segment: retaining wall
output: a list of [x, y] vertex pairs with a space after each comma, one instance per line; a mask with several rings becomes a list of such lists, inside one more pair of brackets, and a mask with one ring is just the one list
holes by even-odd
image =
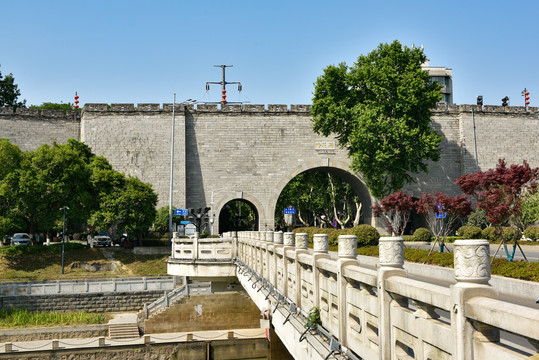
[[4, 330], [0, 330], [0, 342], [14, 342], [62, 339], [75, 338], [103, 337], [108, 336], [108, 324], [100, 324], [98, 325], [74, 326], [39, 328], [31, 328]]
[[73, 311], [102, 312], [116, 312], [139, 311], [143, 308], [145, 303], [151, 303], [163, 295], [164, 291], [147, 291], [143, 292], [114, 292], [94, 293], [72, 294], [40, 295], [20, 295], [4, 296], [0, 297], [0, 308], [23, 308], [32, 311], [60, 311], [58, 312]]

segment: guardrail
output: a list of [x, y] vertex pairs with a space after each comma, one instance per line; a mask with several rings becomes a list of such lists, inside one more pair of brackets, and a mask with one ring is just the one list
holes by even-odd
[[91, 293], [108, 292], [132, 292], [166, 290], [173, 290], [180, 282], [178, 276], [168, 276], [167, 277], [133, 278], [118, 278], [102, 280], [76, 280], [60, 281], [28, 282], [0, 283], [0, 296], [19, 295], [42, 295], [65, 294]]
[[[308, 234], [257, 232], [238, 233], [238, 278], [253, 300], [261, 307], [270, 307], [274, 317], [281, 312], [288, 313], [284, 321], [274, 322], [276, 332], [286, 334], [296, 333], [281, 338], [289, 349], [297, 349], [299, 357], [305, 350], [305, 346], [298, 344], [309, 335], [293, 328], [289, 319], [302, 317], [305, 322], [310, 309], [318, 309], [322, 325], [333, 337], [333, 346], [328, 347], [334, 352], [350, 351], [364, 359], [526, 359], [539, 357], [539, 312], [534, 301], [527, 306], [518, 305], [507, 299], [499, 299], [497, 291], [489, 284], [490, 274], [488, 242], [483, 240], [464, 240], [455, 242], [453, 284], [448, 284], [429, 275], [427, 271], [421, 276], [412, 278], [404, 268], [403, 238], [381, 238], [378, 267], [365, 267], [357, 257], [357, 239], [352, 235], [339, 236], [338, 258], [329, 254], [327, 235], [319, 234], [314, 236], [314, 250], [308, 249]], [[301, 358], [316, 359], [330, 355], [318, 352]], [[530, 282], [530, 289], [536, 285]]]
[[172, 256], [174, 259], [185, 260], [208, 261], [232, 260], [233, 256], [233, 246], [234, 244], [231, 238], [178, 238], [176, 236], [173, 240], [172, 251]]

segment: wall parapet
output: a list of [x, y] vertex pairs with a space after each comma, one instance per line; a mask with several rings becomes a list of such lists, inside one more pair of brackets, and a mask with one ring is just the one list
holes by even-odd
[[168, 277], [142, 278], [122, 278], [118, 279], [84, 280], [51, 281], [35, 282], [22, 282], [6, 283], [0, 284], [0, 296], [23, 295], [41, 295], [64, 294], [96, 293], [105, 292], [128, 292], [173, 290], [178, 284], [180, 280], [174, 276], [166, 276]]
[[[290, 105], [282, 104], [237, 104], [193, 103], [186, 104], [178, 103], [176, 106], [176, 111], [182, 111], [186, 109], [191, 112], [202, 113], [241, 113], [248, 114], [252, 113], [279, 114], [310, 114], [312, 104], [294, 104]], [[508, 115], [537, 115], [539, 112], [539, 107], [530, 107], [526, 110], [525, 106], [507, 106], [487, 105], [481, 106], [468, 104], [454, 105], [450, 105], [446, 103], [438, 103], [437, 107], [433, 111], [434, 114], [451, 113], [470, 113], [473, 111], [476, 113]], [[172, 112], [173, 103], [163, 103], [162, 106], [158, 103], [120, 103], [116, 104], [96, 103], [85, 103], [83, 110], [89, 112]], [[23, 109], [22, 112], [31, 116], [38, 116], [32, 109]], [[10, 114], [9, 109], [5, 108], [0, 108], [0, 115], [5, 114]]]
[[[539, 310], [498, 298], [498, 292], [489, 283], [490, 275], [488, 242], [473, 240], [463, 240], [456, 244], [454, 274], [451, 284], [430, 277], [425, 270], [421, 276], [411, 276], [402, 264], [402, 238], [385, 239], [380, 245], [381, 258], [376, 268], [362, 264], [362, 259], [350, 256], [350, 251], [340, 251], [351, 247], [349, 237], [339, 237], [339, 256], [301, 249], [293, 245], [277, 245], [260, 232], [238, 232], [237, 237], [238, 247], [238, 279], [258, 306], [267, 309], [275, 318], [273, 322], [275, 329], [293, 356], [304, 352], [306, 347], [298, 343], [304, 340], [308, 341], [309, 354], [303, 359], [315, 359], [327, 357], [329, 351], [341, 352], [352, 351], [356, 357], [366, 359], [465, 359], [478, 358], [501, 359], [526, 359], [539, 357]], [[338, 344], [316, 354], [310, 339], [318, 333], [315, 328], [303, 328], [311, 308], [319, 309], [322, 326]], [[328, 241], [321, 235], [316, 241]], [[505, 332], [511, 333], [515, 338], [504, 336]], [[235, 238], [236, 234], [230, 233], [224, 236]]]
[[72, 121], [80, 121], [81, 117], [81, 111], [70, 110], [48, 109], [42, 109], [42, 110], [31, 108], [24, 108], [18, 107], [15, 111], [10, 107], [0, 107], [0, 116], [20, 117], [37, 118], [42, 118], [63, 120]]

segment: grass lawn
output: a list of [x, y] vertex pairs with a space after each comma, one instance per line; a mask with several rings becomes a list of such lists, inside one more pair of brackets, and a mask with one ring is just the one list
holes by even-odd
[[56, 244], [49, 246], [8, 246], [0, 248], [0, 281], [39, 281], [67, 279], [103, 278], [131, 276], [135, 277], [165, 275], [167, 271], [166, 262], [168, 255], [134, 255], [117, 248], [106, 248], [106, 251], [111, 251], [115, 260], [120, 261], [115, 271], [91, 271], [77, 265], [81, 263], [111, 263], [105, 257], [101, 248], [89, 248], [84, 245], [76, 243], [66, 243], [64, 254], [64, 275], [61, 274], [61, 244]]
[[110, 320], [111, 316], [108, 314], [101, 314], [82, 312], [31, 312], [24, 309], [13, 309], [0, 309], [0, 329], [7, 329], [35, 327], [70, 326], [100, 324], [105, 324]]

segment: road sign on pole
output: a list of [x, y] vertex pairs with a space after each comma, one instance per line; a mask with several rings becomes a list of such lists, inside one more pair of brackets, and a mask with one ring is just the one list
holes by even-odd
[[445, 218], [446, 216], [446, 212], [443, 212], [443, 209], [441, 204], [439, 202], [437, 205], [437, 211], [435, 215], [436, 218]]
[[284, 208], [284, 214], [296, 214], [296, 210], [295, 207], [286, 207], [288, 208]]
[[174, 215], [177, 216], [188, 216], [188, 209], [175, 209]]

